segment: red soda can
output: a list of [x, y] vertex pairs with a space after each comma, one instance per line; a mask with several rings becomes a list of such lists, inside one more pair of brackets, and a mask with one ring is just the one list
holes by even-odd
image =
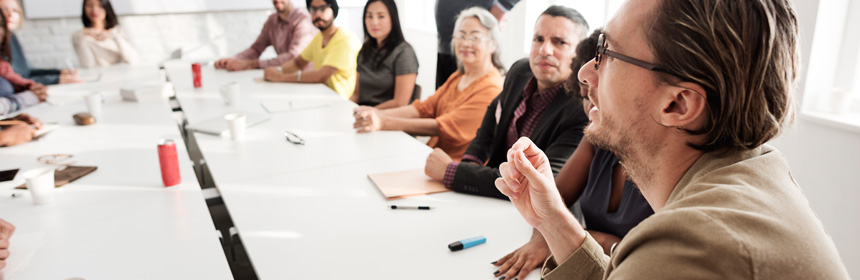
[[158, 145], [158, 150], [161, 172], [164, 185], [167, 187], [178, 185], [181, 181], [176, 144], [172, 139], [162, 139]]
[[199, 63], [196, 63], [192, 64], [193, 84], [194, 88], [198, 88], [202, 87], [202, 83], [201, 79], [202, 77], [201, 68], [201, 64]]

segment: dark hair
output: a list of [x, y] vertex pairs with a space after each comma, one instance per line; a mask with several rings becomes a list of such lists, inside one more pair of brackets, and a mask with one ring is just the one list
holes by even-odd
[[[364, 7], [363, 17], [366, 17], [368, 6], [372, 3], [381, 2], [387, 7], [389, 14], [389, 18], [391, 21], [391, 30], [389, 34], [382, 42], [382, 46], [377, 46], [377, 40], [369, 34], [365, 20], [363, 23], [365, 41], [358, 56], [368, 62], [375, 62], [373, 68], [379, 68], [383, 60], [384, 60], [391, 54], [392, 50], [405, 41], [402, 31], [397, 8], [395, 2], [392, 0], [369, 0]], [[374, 54], [372, 52], [378, 48], [380, 50]]]
[[572, 74], [565, 83], [565, 89], [573, 94], [580, 95], [581, 86], [580, 85], [580, 81], [578, 77], [578, 73], [581, 67], [594, 58], [597, 51], [597, 44], [599, 35], [603, 32], [602, 28], [598, 28], [588, 37], [579, 42], [575, 51], [576, 54], [571, 63]]
[[555, 17], [563, 17], [568, 19], [574, 23], [577, 27], [576, 31], [579, 38], [585, 37], [589, 29], [589, 26], [583, 15], [576, 10], [572, 8], [567, 7], [558, 5], [554, 5], [549, 7], [541, 13], [541, 16], [544, 15]]
[[[98, 0], [101, 5], [105, 11], [105, 26], [104, 26], [106, 30], [110, 29], [118, 25], [118, 19], [115, 13], [109, 0]], [[82, 6], [82, 17], [83, 25], [88, 28], [93, 26], [93, 23], [88, 17], [85, 10], [86, 8], [86, 0], [84, 0]]]
[[[338, 4], [336, 0], [323, 0], [330, 6], [333, 11], [333, 17], [336, 19], [338, 14], [339, 8]], [[310, 9], [312, 0], [306, 0], [306, 6], [309, 12], [310, 12]]]
[[687, 143], [692, 147], [701, 151], [732, 152], [756, 148], [778, 135], [783, 125], [793, 121], [793, 90], [800, 63], [798, 47], [799, 28], [796, 15], [789, 0], [755, 0], [733, 1], [705, 0], [664, 0], [655, 11], [654, 22], [645, 29], [646, 37], [655, 57], [655, 63], [679, 77], [660, 74], [656, 76], [659, 81], [671, 84], [679, 80], [696, 83], [704, 88], [707, 102], [705, 114], [706, 122], [702, 128], [696, 130], [680, 129], [688, 134], [703, 136], [703, 143]]
[[10, 40], [11, 36], [11, 32], [8, 27], [6, 23], [6, 17], [4, 13], [0, 13], [0, 22], [5, 23], [0, 25], [2, 25], [2, 30], [4, 31], [4, 35], [2, 39], [2, 43], [0, 43], [0, 56], [2, 56], [2, 59], [10, 63], [12, 62], [11, 49]]

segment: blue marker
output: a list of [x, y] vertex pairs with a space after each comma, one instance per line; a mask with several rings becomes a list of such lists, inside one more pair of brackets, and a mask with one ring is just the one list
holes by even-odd
[[457, 251], [475, 246], [486, 242], [486, 238], [482, 236], [478, 236], [470, 238], [454, 242], [448, 245], [448, 248], [452, 251]]

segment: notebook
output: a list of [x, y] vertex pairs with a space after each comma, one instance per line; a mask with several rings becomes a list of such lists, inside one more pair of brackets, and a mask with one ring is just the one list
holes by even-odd
[[384, 173], [370, 174], [368, 176], [388, 200], [404, 198], [414, 196], [451, 191], [444, 187], [442, 182], [436, 181], [426, 176], [423, 169], [412, 170]]

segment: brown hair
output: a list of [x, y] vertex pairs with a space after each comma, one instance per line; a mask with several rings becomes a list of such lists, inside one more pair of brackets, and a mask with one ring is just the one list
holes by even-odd
[[2, 38], [2, 42], [0, 42], [0, 56], [4, 60], [10, 63], [12, 62], [11, 50], [10, 41], [11, 35], [11, 31], [6, 23], [6, 18], [4, 14], [0, 12], [0, 23], [4, 23], [0, 28], [5, 32]]
[[[707, 98], [707, 122], [700, 130], [681, 129], [692, 135], [704, 135], [704, 142], [696, 144], [688, 143], [691, 147], [704, 151], [730, 152], [756, 148], [778, 135], [783, 125], [792, 123], [794, 117], [793, 92], [799, 66], [798, 27], [796, 16], [789, 0], [663, 0], [655, 12], [653, 25], [645, 30], [651, 48], [656, 58], [656, 64], [679, 76], [682, 80], [697, 83], [705, 89]], [[679, 78], [666, 74], [659, 74], [663, 82], [671, 83]]]

